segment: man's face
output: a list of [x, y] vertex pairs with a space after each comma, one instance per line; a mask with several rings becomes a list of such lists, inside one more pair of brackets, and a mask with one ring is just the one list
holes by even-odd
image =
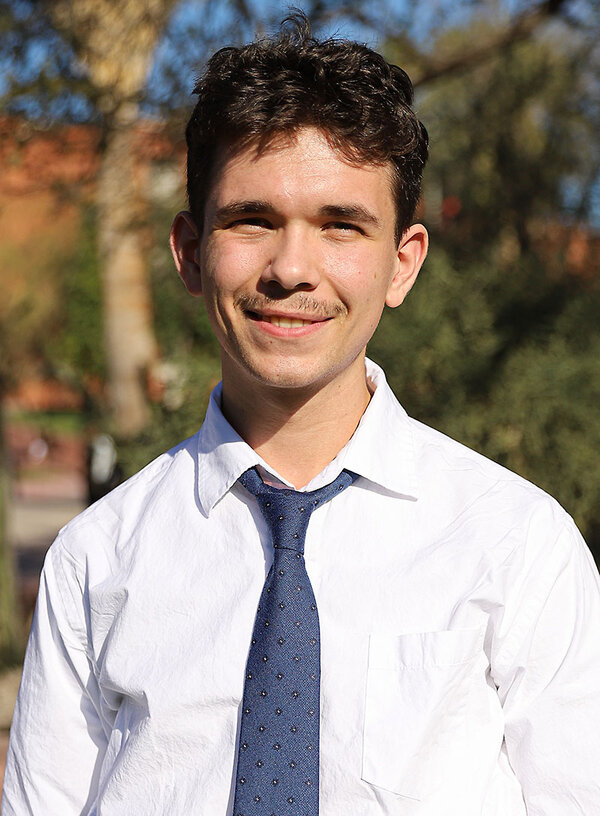
[[[203, 295], [210, 321], [221, 348], [224, 385], [235, 380], [238, 386], [249, 378], [267, 386], [315, 390], [362, 367], [365, 348], [379, 321], [384, 304], [397, 306], [410, 288], [426, 251], [426, 234], [422, 226], [405, 233], [398, 248], [394, 236], [396, 217], [389, 167], [350, 164], [316, 128], [304, 128], [294, 137], [282, 136], [259, 154], [254, 145], [223, 155], [207, 195], [202, 235], [183, 252], [184, 241], [175, 221], [172, 238], [176, 264], [191, 293]], [[183, 230], [191, 227], [189, 217]]]

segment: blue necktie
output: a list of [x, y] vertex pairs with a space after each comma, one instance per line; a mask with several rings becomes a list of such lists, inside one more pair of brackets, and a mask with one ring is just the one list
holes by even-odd
[[274, 549], [274, 560], [265, 582], [259, 602], [247, 664], [243, 700], [233, 816], [319, 816], [319, 712], [320, 690], [320, 634], [317, 606], [304, 561], [305, 536], [311, 512], [350, 485], [358, 476], [344, 470], [334, 482], [318, 490], [303, 493], [288, 489], [277, 489], [264, 484], [254, 467], [245, 472], [238, 481], [255, 496], [271, 533]]

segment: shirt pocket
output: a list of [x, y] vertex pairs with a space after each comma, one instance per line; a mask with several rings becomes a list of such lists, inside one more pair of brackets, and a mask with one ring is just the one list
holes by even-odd
[[421, 800], [442, 785], [449, 757], [462, 748], [467, 735], [470, 691], [480, 671], [480, 660], [483, 650], [484, 629], [461, 629], [399, 635], [375, 634], [370, 636], [363, 739], [362, 779], [369, 784], [406, 797]]

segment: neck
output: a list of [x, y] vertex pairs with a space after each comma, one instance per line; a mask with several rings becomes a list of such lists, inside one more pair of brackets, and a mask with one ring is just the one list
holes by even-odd
[[227, 419], [240, 435], [261, 457], [265, 462], [297, 488], [302, 487], [323, 470], [351, 438], [369, 402], [371, 394], [367, 385], [362, 357], [353, 369], [319, 388], [293, 389], [268, 386], [255, 380], [241, 383], [239, 377], [229, 376], [224, 367], [222, 411]]

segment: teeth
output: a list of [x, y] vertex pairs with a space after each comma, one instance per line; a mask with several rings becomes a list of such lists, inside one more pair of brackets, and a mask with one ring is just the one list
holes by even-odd
[[286, 328], [292, 328], [301, 327], [306, 325], [310, 325], [313, 321], [306, 321], [301, 319], [280, 317], [278, 316], [266, 316], [264, 319], [276, 326]]

